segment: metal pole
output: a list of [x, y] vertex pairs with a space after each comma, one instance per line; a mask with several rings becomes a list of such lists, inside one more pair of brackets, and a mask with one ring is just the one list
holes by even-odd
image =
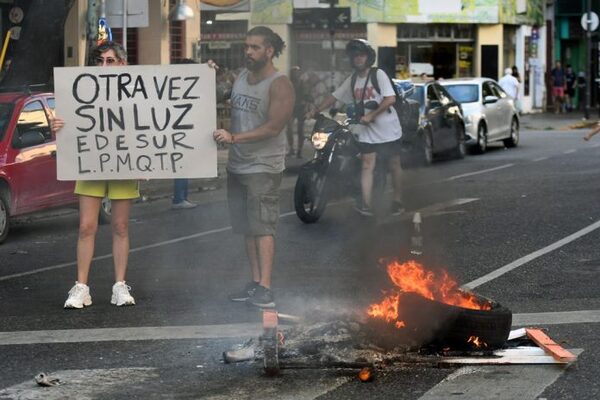
[[125, 51], [127, 51], [127, 25], [128, 13], [128, 9], [127, 4], [128, 6], [128, 2], [127, 0], [123, 0], [123, 26], [122, 45]]
[[329, 0], [330, 10], [330, 14], [329, 19], [331, 54], [331, 75], [330, 80], [331, 92], [335, 91], [335, 67], [336, 63], [335, 44], [335, 31], [334, 10], [334, 6], [335, 0]]
[[591, 91], [591, 87], [593, 83], [595, 86], [595, 81], [592, 80], [591, 71], [591, 0], [586, 0], [586, 28], [586, 78], [586, 96], [585, 113], [584, 115], [585, 119], [589, 119], [590, 115]]

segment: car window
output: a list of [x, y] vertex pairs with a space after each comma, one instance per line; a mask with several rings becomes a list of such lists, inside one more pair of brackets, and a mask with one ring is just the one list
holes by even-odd
[[[46, 141], [50, 141], [52, 138], [48, 120], [43, 105], [40, 101], [32, 101], [24, 106], [19, 116], [17, 126], [13, 140], [13, 144], [16, 144], [24, 133], [30, 131], [36, 131], [43, 135]], [[14, 147], [20, 147], [19, 145]]]
[[508, 97], [505, 91], [497, 84], [496, 83], [492, 83], [492, 87], [497, 97], [502, 98]]
[[440, 101], [440, 100], [432, 84], [427, 87], [427, 100], [428, 102], [435, 101]]
[[437, 91], [442, 105], [447, 105], [453, 102], [452, 96], [447, 92], [443, 86], [439, 85], [440, 86], [436, 86]]
[[457, 102], [462, 103], [466, 103], [477, 102], [479, 99], [479, 90], [478, 85], [472, 84], [459, 84], [455, 85], [449, 85], [443, 86]]
[[13, 112], [14, 106], [12, 103], [0, 103], [0, 142], [4, 137]]
[[490, 96], [497, 96], [496, 92], [495, 94], [489, 82], [484, 82], [482, 86], [482, 96], [485, 100], [485, 97]]
[[55, 109], [55, 98], [48, 98], [47, 101], [48, 106], [53, 112]]
[[421, 106], [423, 105], [423, 101], [424, 95], [423, 96], [424, 91], [424, 87], [422, 86], [416, 86], [414, 91], [409, 98], [418, 102]]

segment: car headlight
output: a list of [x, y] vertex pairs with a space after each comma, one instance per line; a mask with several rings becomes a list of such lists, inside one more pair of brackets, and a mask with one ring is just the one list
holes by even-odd
[[315, 149], [320, 150], [324, 148], [327, 142], [330, 133], [319, 132], [315, 132], [311, 137], [311, 141]]

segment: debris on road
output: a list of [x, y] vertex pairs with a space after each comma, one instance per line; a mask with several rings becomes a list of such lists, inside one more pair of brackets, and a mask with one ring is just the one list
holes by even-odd
[[56, 378], [53, 378], [49, 376], [45, 373], [41, 372], [42, 373], [37, 374], [34, 379], [39, 386], [47, 387], [58, 386], [61, 384], [60, 379]]

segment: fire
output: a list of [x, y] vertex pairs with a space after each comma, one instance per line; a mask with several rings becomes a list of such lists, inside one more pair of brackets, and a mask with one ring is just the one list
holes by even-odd
[[400, 304], [400, 292], [410, 292], [418, 294], [428, 299], [459, 307], [478, 310], [491, 310], [491, 305], [487, 302], [482, 304], [475, 296], [461, 290], [455, 280], [450, 277], [446, 271], [436, 274], [435, 272], [426, 270], [423, 266], [414, 260], [403, 263], [393, 261], [387, 264], [387, 271], [390, 278], [396, 287], [381, 303], [370, 305], [367, 311], [368, 315], [375, 318], [381, 318], [388, 322], [393, 322], [398, 329], [406, 326], [403, 321], [397, 321]]
[[467, 343], [470, 343], [475, 346], [473, 347], [479, 348], [483, 347], [487, 347], [487, 344], [480, 339], [479, 337], [475, 336], [470, 336], [468, 340], [467, 339]]

